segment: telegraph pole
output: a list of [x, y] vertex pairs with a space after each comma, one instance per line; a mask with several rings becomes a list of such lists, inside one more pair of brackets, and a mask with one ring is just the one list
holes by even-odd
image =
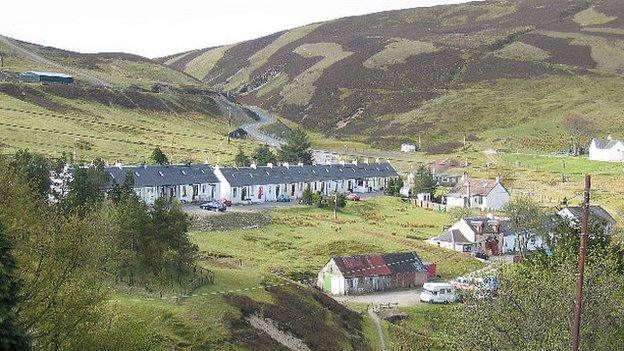
[[583, 293], [584, 272], [586, 257], [586, 251], [588, 231], [589, 203], [590, 197], [591, 179], [590, 175], [585, 175], [584, 199], [582, 209], [581, 226], [579, 252], [576, 288], [575, 311], [572, 334], [572, 351], [579, 351], [580, 341], [580, 327], [582, 311]]

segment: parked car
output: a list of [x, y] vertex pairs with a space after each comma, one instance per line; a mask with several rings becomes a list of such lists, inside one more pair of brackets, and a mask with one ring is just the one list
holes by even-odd
[[204, 203], [200, 205], [200, 208], [204, 210], [209, 210], [217, 212], [223, 212], [227, 209], [226, 205], [218, 201], [209, 201], [211, 202]]
[[354, 193], [348, 193], [350, 194], [346, 195], [346, 199], [352, 201], [358, 201], [360, 200], [360, 196], [358, 194]]
[[286, 194], [281, 194], [277, 197], [276, 201], [279, 202], [290, 202], [291, 200], [291, 198]]
[[422, 302], [433, 303], [452, 303], [456, 301], [456, 297], [454, 289], [452, 285], [448, 283], [425, 283], [423, 286], [423, 290], [420, 294], [419, 297]]
[[228, 207], [232, 206], [232, 201], [223, 198], [218, 200], [217, 201], [223, 204]]

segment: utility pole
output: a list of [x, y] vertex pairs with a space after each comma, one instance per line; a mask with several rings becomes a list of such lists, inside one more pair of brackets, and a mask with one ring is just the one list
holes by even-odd
[[574, 351], [579, 351], [580, 343], [580, 327], [582, 311], [583, 294], [584, 272], [586, 257], [586, 251], [588, 231], [589, 203], [590, 197], [591, 179], [590, 175], [585, 175], [584, 199], [582, 209], [581, 226], [579, 252], [576, 288], [575, 313], [573, 323], [571, 350]]

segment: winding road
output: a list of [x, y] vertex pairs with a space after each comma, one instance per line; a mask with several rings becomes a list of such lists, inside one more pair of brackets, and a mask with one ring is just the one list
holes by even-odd
[[242, 125], [241, 128], [247, 132], [252, 138], [257, 140], [272, 147], [280, 148], [285, 142], [262, 132], [261, 129], [264, 126], [272, 124], [277, 121], [276, 117], [270, 114], [266, 111], [258, 107], [247, 107], [252, 111], [259, 117], [259, 121], [252, 121]]

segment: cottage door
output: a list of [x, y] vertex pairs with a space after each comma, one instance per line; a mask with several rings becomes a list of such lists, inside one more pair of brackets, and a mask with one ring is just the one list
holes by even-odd
[[331, 292], [331, 277], [329, 273], [327, 272], [325, 272], [323, 276], [323, 291], [327, 292]]

